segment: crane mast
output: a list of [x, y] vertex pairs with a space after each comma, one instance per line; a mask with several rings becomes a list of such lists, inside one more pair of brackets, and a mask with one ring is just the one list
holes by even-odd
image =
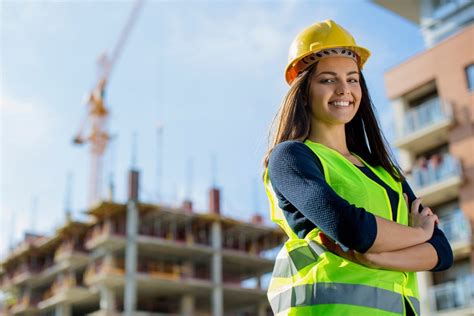
[[[136, 0], [127, 21], [111, 54], [110, 57], [105, 53], [100, 56], [98, 63], [98, 79], [96, 84], [92, 90], [88, 95], [85, 102], [88, 107], [86, 115], [82, 121], [78, 131], [73, 140], [73, 144], [80, 145], [90, 142], [90, 151], [91, 161], [88, 200], [89, 206], [99, 201], [101, 198], [103, 159], [108, 144], [110, 140], [110, 135], [108, 130], [109, 114], [105, 101], [107, 84], [110, 80], [111, 74], [114, 67], [124, 48], [130, 33], [137, 18], [140, 10], [143, 4], [144, 0]], [[85, 131], [88, 126], [90, 126], [90, 131], [86, 136]]]

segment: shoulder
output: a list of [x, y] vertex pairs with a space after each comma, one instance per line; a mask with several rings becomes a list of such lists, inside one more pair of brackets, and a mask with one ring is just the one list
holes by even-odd
[[290, 141], [285, 141], [276, 145], [272, 151], [270, 156], [270, 160], [285, 159], [283, 160], [289, 159], [293, 159], [298, 158], [304, 156], [309, 156], [314, 157], [314, 154], [309, 147], [305, 145], [302, 141], [296, 140], [288, 140]]
[[271, 154], [269, 160], [269, 169], [278, 170], [293, 170], [299, 173], [303, 171], [311, 170], [314, 168], [321, 169], [319, 159], [313, 151], [305, 144], [301, 141], [295, 140], [286, 141], [276, 145]]

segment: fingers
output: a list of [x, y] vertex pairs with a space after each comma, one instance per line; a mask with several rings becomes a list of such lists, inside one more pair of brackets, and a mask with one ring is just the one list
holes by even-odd
[[437, 215], [433, 213], [433, 211], [428, 207], [424, 207], [421, 213], [419, 214], [422, 216], [429, 216], [432, 221], [436, 224], [439, 225], [439, 219]]
[[428, 207], [424, 207], [421, 213], [421, 215], [425, 216], [429, 216], [433, 215], [433, 214], [432, 210]]
[[417, 198], [412, 204], [411, 211], [413, 213], [418, 213], [419, 208], [421, 203], [421, 198]]
[[409, 208], [409, 204], [408, 197], [406, 193], [403, 193], [404, 198], [406, 203], [408, 206]]

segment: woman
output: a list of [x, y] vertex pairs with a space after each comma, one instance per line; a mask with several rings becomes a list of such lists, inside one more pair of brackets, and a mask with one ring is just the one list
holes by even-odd
[[416, 271], [440, 271], [452, 266], [452, 251], [442, 231], [437, 228], [438, 219], [428, 207], [422, 207], [405, 180], [403, 175], [389, 155], [376, 119], [365, 81], [361, 71], [370, 54], [368, 50], [357, 45], [351, 35], [331, 19], [308, 27], [297, 35], [290, 48], [290, 61], [285, 74], [290, 87], [276, 118], [273, 140], [264, 160], [266, 189], [269, 197], [272, 219], [284, 229], [289, 238], [278, 254], [268, 292], [270, 304], [275, 314], [282, 315], [419, 315], [419, 304]]

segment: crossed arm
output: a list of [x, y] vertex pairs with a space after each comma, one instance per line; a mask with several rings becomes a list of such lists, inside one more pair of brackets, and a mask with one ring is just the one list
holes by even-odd
[[[431, 238], [425, 242], [422, 242], [408, 247], [397, 249], [387, 249], [388, 242], [382, 239], [389, 237], [389, 235], [391, 240], [400, 240], [396, 230], [392, 231], [387, 231], [388, 225], [383, 221], [387, 220], [376, 219], [378, 227], [382, 228], [382, 233], [378, 234], [380, 240], [377, 243], [377, 238], [373, 245], [364, 255], [356, 252], [343, 252], [342, 249], [323, 236], [322, 240], [332, 251], [336, 252], [340, 255], [360, 263], [377, 268], [404, 271], [425, 271], [434, 269], [440, 262], [445, 266], [451, 266], [453, 260], [451, 248], [443, 233], [435, 225]], [[424, 208], [421, 204], [421, 199], [417, 199], [415, 195], [408, 184], [404, 181], [403, 185], [405, 201], [411, 213], [411, 221], [417, 220], [424, 216], [432, 216], [431, 210]], [[445, 257], [441, 258], [437, 250], [432, 243], [436, 243], [438, 248], [443, 247], [443, 253]], [[438, 221], [435, 217], [431, 218], [437, 225]]]
[[[452, 263], [452, 252], [444, 234], [434, 224], [432, 219], [430, 225], [419, 225], [415, 227], [406, 226], [371, 214], [363, 209], [350, 204], [334, 192], [325, 181], [321, 166], [317, 166], [315, 162], [320, 160], [304, 144], [292, 142], [279, 144], [272, 153], [269, 163], [269, 173], [273, 188], [279, 199], [280, 206], [285, 212], [290, 224], [296, 232], [303, 232], [299, 237], [304, 237], [305, 231], [309, 231], [313, 224], [318, 227], [333, 240], [337, 241], [352, 249], [346, 253], [336, 244], [327, 244], [328, 249], [340, 255], [367, 265], [386, 269], [407, 271], [440, 270], [447, 269]], [[416, 197], [405, 182], [404, 191], [408, 196], [408, 201], [412, 204]], [[330, 238], [325, 240], [330, 243]]]
[[[438, 255], [436, 250], [429, 242], [425, 242], [412, 246], [407, 247], [402, 249], [386, 251], [374, 252], [369, 251], [365, 253], [360, 253], [352, 249], [346, 252], [342, 250], [340, 246], [332, 241], [326, 236], [321, 234], [321, 239], [328, 250], [339, 255], [340, 256], [358, 263], [376, 268], [403, 271], [426, 271], [431, 270], [437, 266], [438, 262]], [[394, 239], [400, 236], [393, 235]]]
[[[452, 262], [452, 251], [443, 233], [435, 225], [431, 238], [427, 241], [406, 247], [400, 247], [400, 249], [392, 249], [390, 242], [384, 239], [389, 238], [392, 243], [399, 241], [405, 242], [408, 240], [402, 235], [403, 231], [392, 222], [380, 218], [376, 218], [378, 229], [382, 229], [382, 233], [378, 234], [373, 246], [366, 253], [362, 254], [355, 251], [344, 252], [340, 247], [325, 236], [321, 236], [324, 244], [333, 252], [350, 260], [377, 268], [404, 271], [425, 271], [434, 269], [439, 263], [439, 259], [443, 259], [445, 265], [451, 266]], [[413, 192], [405, 181], [403, 187], [405, 194], [405, 200], [409, 209], [411, 209], [411, 216], [431, 216], [431, 210], [427, 210], [420, 205], [421, 200], [416, 198]], [[447, 258], [441, 258], [436, 249], [431, 243], [437, 241], [438, 247], [444, 247], [443, 252]], [[421, 212], [423, 214], [415, 214]]]

